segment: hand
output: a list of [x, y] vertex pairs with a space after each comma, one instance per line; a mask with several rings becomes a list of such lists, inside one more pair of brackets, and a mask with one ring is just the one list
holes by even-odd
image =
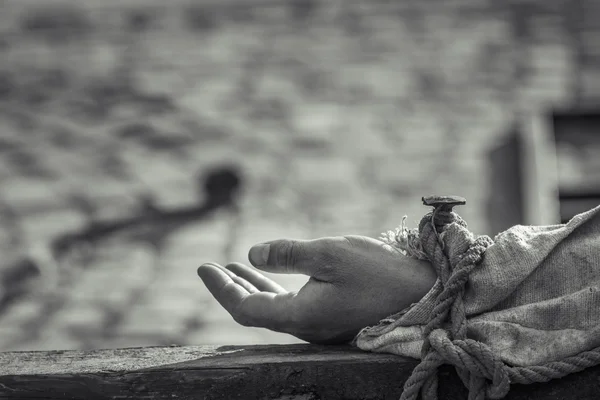
[[253, 246], [249, 253], [249, 260], [256, 267], [266, 272], [281, 273], [296, 273], [308, 275], [311, 279], [297, 292], [289, 292], [253, 268], [239, 263], [228, 264], [225, 268], [213, 263], [204, 264], [198, 270], [199, 275], [208, 289], [216, 299], [240, 325], [267, 328], [274, 331], [288, 333], [308, 342], [325, 344], [349, 342], [364, 327], [376, 324], [380, 320], [417, 302], [429, 291], [436, 279], [435, 271], [429, 262], [417, 260], [404, 256], [396, 249], [378, 240], [361, 236], [343, 236], [308, 240], [277, 240]]

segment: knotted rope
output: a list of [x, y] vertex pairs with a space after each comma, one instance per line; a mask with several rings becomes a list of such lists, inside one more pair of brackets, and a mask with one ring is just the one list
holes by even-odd
[[[481, 236], [475, 239], [467, 229], [467, 225], [463, 219], [451, 210], [452, 205], [436, 205], [434, 210], [423, 217], [420, 223], [418, 234], [405, 232], [403, 246], [408, 253], [419, 258], [427, 258], [433, 265], [442, 284], [443, 290], [437, 297], [429, 321], [424, 329], [424, 342], [421, 355], [421, 360], [405, 384], [400, 400], [416, 400], [420, 392], [423, 400], [437, 400], [438, 379], [436, 370], [443, 364], [449, 364], [455, 367], [460, 378], [469, 391], [468, 400], [502, 399], [509, 391], [511, 383], [528, 384], [549, 381], [600, 364], [600, 347], [562, 360], [529, 367], [511, 367], [505, 364], [486, 344], [467, 338], [467, 322], [463, 300], [464, 290], [470, 274], [481, 261], [485, 250], [494, 242], [487, 236]], [[446, 235], [452, 235], [452, 249], [446, 246]]]

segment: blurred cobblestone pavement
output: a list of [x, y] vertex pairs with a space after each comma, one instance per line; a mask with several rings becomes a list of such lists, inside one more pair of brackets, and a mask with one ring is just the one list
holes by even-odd
[[[398, 224], [405, 213], [412, 228], [427, 210], [420, 203], [421, 196], [435, 193], [464, 195], [470, 203], [459, 211], [476, 233], [490, 233], [485, 206], [493, 187], [488, 181], [487, 151], [513, 124], [516, 113], [568, 104], [572, 100], [575, 70], [564, 1], [533, 1], [526, 15], [514, 3], [479, 0], [438, 2], [312, 1], [231, 5], [227, 2], [204, 5], [178, 1], [163, 5], [158, 2], [64, 1], [53, 7], [47, 2], [2, 1], [0, 16], [0, 243], [5, 271], [24, 256], [35, 260], [42, 273], [0, 317], [0, 349], [81, 349], [165, 344], [260, 343], [291, 343], [295, 339], [263, 330], [238, 327], [205, 290], [195, 271], [203, 261], [245, 261], [250, 245], [279, 237], [310, 238], [341, 234], [375, 235]], [[90, 222], [148, 216], [142, 205], [174, 211], [203, 203], [197, 174], [222, 164], [239, 165], [243, 178], [239, 217], [224, 209], [177, 229], [147, 220], [143, 228], [128, 228], [91, 244], [79, 243], [55, 263], [49, 253], [50, 243], [62, 234], [83, 231]], [[287, 287], [301, 287], [304, 277], [276, 276]]]

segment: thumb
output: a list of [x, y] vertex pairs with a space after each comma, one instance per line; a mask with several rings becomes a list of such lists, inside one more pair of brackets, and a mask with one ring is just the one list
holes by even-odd
[[323, 259], [323, 255], [327, 247], [324, 239], [308, 240], [301, 240], [284, 239], [266, 242], [253, 246], [249, 252], [248, 257], [252, 265], [266, 272], [279, 273], [302, 274], [310, 276], [315, 276], [323, 266], [319, 261]]

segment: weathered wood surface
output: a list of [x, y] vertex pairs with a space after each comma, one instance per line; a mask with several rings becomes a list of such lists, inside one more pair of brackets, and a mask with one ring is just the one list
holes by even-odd
[[[77, 399], [94, 400], [117, 399], [395, 399], [400, 396], [402, 385], [416, 364], [415, 360], [383, 354], [374, 354], [343, 346], [302, 345], [199, 347], [163, 347], [89, 351], [15, 352], [0, 353], [0, 399]], [[536, 385], [514, 385], [506, 400], [540, 399], [597, 399], [600, 393], [600, 366], [558, 380]], [[450, 367], [443, 367], [441, 375], [440, 390], [442, 399], [466, 399], [466, 391]]]

